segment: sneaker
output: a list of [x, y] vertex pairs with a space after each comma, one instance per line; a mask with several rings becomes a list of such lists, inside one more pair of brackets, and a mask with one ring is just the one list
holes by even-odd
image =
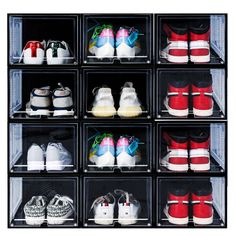
[[47, 64], [65, 64], [69, 63], [70, 55], [69, 47], [67, 43], [64, 41], [50, 40], [47, 42], [46, 51]]
[[116, 114], [116, 110], [114, 106], [114, 100], [112, 94], [111, 89], [104, 86], [97, 90], [95, 89], [94, 88], [93, 93], [95, 96], [94, 103], [93, 101], [92, 114], [96, 117], [111, 117], [115, 115]]
[[58, 194], [56, 194], [52, 200], [49, 203], [47, 207], [47, 220], [48, 224], [57, 225], [64, 224], [67, 220], [68, 222], [68, 218], [72, 216], [74, 212], [73, 200], [67, 196], [61, 196]]
[[209, 132], [207, 132], [203, 130], [199, 130], [191, 132], [190, 137], [190, 169], [194, 171], [205, 171], [210, 170], [210, 154], [209, 150], [210, 144]]
[[116, 35], [116, 49], [117, 57], [120, 58], [133, 58], [141, 51], [140, 46], [137, 41], [139, 33], [138, 30], [133, 27], [120, 27]]
[[213, 204], [212, 191], [212, 187], [211, 182], [207, 181], [203, 181], [194, 185], [194, 189], [192, 192], [192, 197], [191, 195], [192, 200], [193, 210], [193, 220], [194, 224], [207, 225], [212, 224], [213, 220], [213, 214], [214, 212], [212, 204]]
[[49, 143], [46, 150], [46, 169], [47, 171], [54, 170], [62, 170], [69, 166], [72, 162], [72, 158], [71, 155], [67, 149], [61, 144], [63, 143]]
[[115, 156], [115, 147], [114, 143], [113, 136], [112, 134], [108, 134], [104, 133], [104, 134], [96, 136], [93, 144], [91, 148], [89, 156], [89, 160], [93, 163], [98, 167], [113, 167], [114, 165], [115, 159], [114, 154]]
[[179, 24], [173, 23], [175, 24], [170, 24], [164, 23], [163, 25], [162, 40], [162, 44], [161, 48], [160, 57], [166, 59], [170, 62], [175, 63], [187, 63], [188, 61], [188, 32], [187, 25], [183, 24]]
[[161, 160], [161, 165], [165, 166], [168, 170], [175, 171], [187, 171], [188, 169], [188, 138], [186, 133], [184, 132], [169, 132], [171, 133], [164, 132], [163, 137], [164, 139], [167, 144], [167, 155], [163, 158]]
[[141, 115], [142, 113], [141, 105], [137, 96], [137, 94], [135, 90], [135, 88], [133, 88], [133, 83], [131, 82], [126, 82], [122, 88], [119, 104], [120, 106], [117, 112], [120, 117], [135, 117]]
[[210, 22], [208, 21], [201, 21], [203, 22], [198, 21], [196, 22], [192, 22], [190, 25], [190, 59], [192, 62], [199, 63], [205, 63], [210, 61]]
[[140, 161], [141, 157], [141, 156], [138, 150], [138, 145], [139, 141], [137, 138], [133, 137], [124, 136], [120, 136], [120, 137], [117, 142], [116, 151], [116, 158], [118, 167], [134, 167], [137, 162]]
[[108, 193], [107, 195], [101, 196], [94, 200], [94, 201], [92, 204], [90, 209], [92, 210], [93, 208], [94, 217], [94, 221], [96, 224], [103, 225], [109, 225], [113, 223], [114, 213], [115, 199], [112, 193]]
[[133, 195], [125, 191], [117, 189], [117, 190], [114, 191], [115, 194], [120, 195], [120, 198], [118, 200], [118, 222], [122, 225], [129, 225], [137, 223], [138, 217], [141, 211], [141, 207], [140, 202], [133, 197]]
[[72, 116], [74, 115], [73, 104], [72, 94], [71, 90], [67, 87], [62, 87], [64, 86], [60, 83], [58, 83], [59, 87], [54, 90], [53, 93], [52, 97], [54, 110], [53, 115], [54, 116]]
[[19, 61], [20, 63], [23, 57], [23, 63], [26, 64], [43, 64], [45, 55], [45, 48], [46, 42], [44, 41], [41, 42], [37, 41], [28, 41], [25, 46], [22, 52], [22, 53], [21, 57]]
[[38, 144], [33, 143], [28, 150], [27, 155], [27, 169], [28, 171], [37, 170], [44, 170], [45, 166], [44, 161], [45, 163], [45, 149], [44, 145], [39, 146]]
[[115, 56], [114, 55], [114, 50], [115, 52], [114, 45], [114, 35], [112, 27], [112, 25], [103, 25], [95, 28], [94, 32], [91, 39], [89, 43], [89, 52], [94, 55], [99, 59], [107, 58]]
[[184, 188], [182, 184], [175, 182], [170, 188], [168, 192], [168, 198], [166, 207], [164, 209], [164, 213], [167, 217], [168, 221], [172, 224], [181, 225], [188, 224], [189, 220], [189, 214], [188, 210], [189, 206], [188, 207], [189, 201], [189, 194], [187, 188]]
[[25, 204], [24, 209], [24, 211], [26, 223], [28, 225], [36, 225], [40, 226], [44, 222], [46, 213], [46, 204], [47, 200], [46, 197], [42, 196], [34, 196]]
[[189, 110], [189, 85], [187, 80], [179, 78], [175, 78], [177, 79], [173, 79], [169, 80], [168, 84], [168, 88], [167, 95], [164, 101], [164, 104], [169, 114], [173, 116], [180, 117], [184, 117], [188, 116]]
[[48, 86], [44, 87], [38, 88], [33, 89], [31, 93], [30, 94], [30, 100], [26, 105], [26, 111], [27, 115], [32, 116], [48, 116], [50, 115], [51, 97], [50, 87]]
[[192, 82], [192, 86], [193, 106], [193, 113], [195, 116], [206, 117], [211, 116], [213, 113], [213, 101], [212, 97], [213, 93], [212, 86], [212, 79], [211, 74], [207, 73], [201, 73], [201, 76], [200, 76]]

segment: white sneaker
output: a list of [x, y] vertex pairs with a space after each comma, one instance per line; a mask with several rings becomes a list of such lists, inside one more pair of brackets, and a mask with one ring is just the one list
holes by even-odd
[[112, 94], [111, 89], [106, 87], [101, 87], [103, 88], [99, 88], [96, 92], [93, 90], [93, 94], [95, 95], [95, 99], [93, 103], [92, 112], [93, 115], [97, 117], [110, 117], [115, 115], [116, 114], [116, 110], [114, 106], [114, 100]]
[[28, 171], [35, 170], [44, 170], [45, 150], [44, 146], [43, 145], [39, 146], [38, 144], [33, 143], [28, 150], [27, 155], [27, 169]]
[[141, 209], [140, 202], [135, 199], [132, 194], [128, 194], [130, 193], [118, 189], [114, 191], [116, 195], [121, 195], [118, 201], [118, 222], [123, 225], [127, 225], [134, 224], [137, 222], [139, 213], [140, 213]]
[[72, 158], [70, 153], [63, 147], [62, 143], [49, 143], [47, 147], [46, 154], [46, 169], [47, 171], [52, 170], [62, 170], [66, 167], [72, 163]]
[[22, 52], [21, 56], [19, 60], [20, 63], [23, 57], [23, 63], [26, 64], [43, 64], [45, 55], [45, 48], [46, 42], [43, 40], [42, 42], [36, 41], [28, 41], [25, 46]]
[[105, 225], [109, 225], [113, 223], [114, 213], [115, 199], [112, 193], [108, 193], [107, 195], [101, 196], [94, 200], [93, 204], [92, 202], [91, 211], [93, 208], [94, 214], [94, 220], [96, 224]]
[[30, 116], [37, 116], [41, 115], [44, 116], [48, 116], [50, 115], [51, 95], [50, 88], [49, 86], [45, 86], [47, 87], [37, 88], [33, 89], [30, 95], [30, 100], [26, 105], [26, 113]]
[[66, 64], [70, 62], [70, 52], [68, 44], [64, 41], [50, 40], [47, 43], [46, 53], [47, 63], [48, 64]]
[[54, 90], [53, 93], [53, 98], [52, 96], [53, 101], [54, 111], [53, 116], [73, 116], [74, 114], [73, 106], [73, 102], [71, 90], [67, 87], [62, 87], [64, 86], [60, 83], [57, 84], [60, 86], [60, 87]]
[[126, 82], [123, 87], [122, 90], [120, 98], [120, 103], [119, 101], [120, 106], [118, 110], [118, 115], [122, 117], [135, 117], [141, 115], [142, 112], [141, 105], [138, 99], [137, 94], [134, 88], [133, 87], [133, 83], [131, 82]]

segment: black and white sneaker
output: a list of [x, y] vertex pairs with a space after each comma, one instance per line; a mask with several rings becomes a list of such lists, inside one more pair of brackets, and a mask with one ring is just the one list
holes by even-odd
[[52, 200], [49, 203], [47, 207], [47, 220], [48, 224], [52, 224], [56, 225], [63, 224], [67, 221], [68, 221], [68, 218], [73, 215], [74, 211], [73, 200], [67, 196], [61, 196], [58, 194], [56, 194]]
[[31, 225], [40, 225], [44, 222], [45, 218], [46, 210], [46, 206], [47, 198], [43, 196], [34, 196], [25, 204], [24, 208], [24, 212], [25, 216], [26, 224]]

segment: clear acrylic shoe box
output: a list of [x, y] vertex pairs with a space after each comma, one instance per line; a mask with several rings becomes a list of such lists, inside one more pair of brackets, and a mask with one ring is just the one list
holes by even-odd
[[8, 215], [8, 227], [13, 228], [160, 228], [223, 228], [227, 227], [227, 75], [227, 14], [138, 14], [8, 14]]

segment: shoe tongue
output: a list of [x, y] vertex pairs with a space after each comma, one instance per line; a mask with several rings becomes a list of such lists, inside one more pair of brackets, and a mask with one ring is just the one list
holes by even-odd
[[37, 95], [45, 95], [45, 96], [50, 94], [50, 90], [49, 92], [50, 87], [41, 87], [43, 88], [38, 88], [34, 90], [34, 93]]

